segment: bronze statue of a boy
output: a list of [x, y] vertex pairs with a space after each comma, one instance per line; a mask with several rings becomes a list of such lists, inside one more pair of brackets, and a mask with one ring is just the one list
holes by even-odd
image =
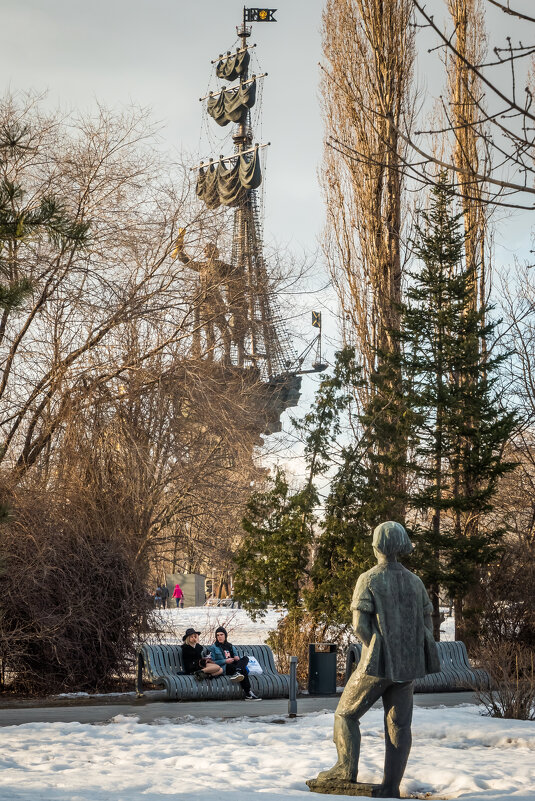
[[[345, 687], [336, 711], [333, 738], [338, 754], [337, 764], [307, 784], [316, 792], [359, 794], [377, 797], [398, 798], [402, 779], [411, 747], [411, 727], [413, 704], [413, 680], [429, 673], [440, 671], [440, 661], [432, 633], [432, 606], [422, 581], [413, 573], [397, 562], [397, 555], [410, 553], [413, 547], [403, 525], [389, 521], [378, 526], [373, 532], [373, 547], [378, 564], [360, 576], [356, 584], [351, 605], [355, 633], [363, 645], [360, 663]], [[383, 779], [381, 785], [360, 785], [357, 780], [361, 736], [359, 722], [362, 716], [381, 696], [383, 701], [386, 748]]]

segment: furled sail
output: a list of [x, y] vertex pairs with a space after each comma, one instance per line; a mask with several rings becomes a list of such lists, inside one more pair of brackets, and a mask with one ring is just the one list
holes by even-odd
[[237, 79], [246, 72], [250, 59], [250, 55], [247, 49], [233, 55], [218, 62], [216, 69], [216, 73], [217, 77], [225, 80], [232, 81]]
[[215, 209], [221, 205], [228, 206], [237, 206], [243, 201], [248, 190], [255, 189], [260, 186], [262, 178], [258, 150], [256, 147], [253, 152], [241, 155], [233, 161], [232, 166], [226, 167], [224, 160], [200, 168], [197, 181], [196, 192], [197, 196], [204, 201], [209, 208]]
[[255, 102], [256, 96], [256, 80], [252, 80], [235, 89], [224, 89], [215, 96], [210, 96], [207, 101], [207, 110], [211, 117], [221, 126], [226, 126], [229, 122], [237, 123], [242, 121], [248, 109], [252, 108]]

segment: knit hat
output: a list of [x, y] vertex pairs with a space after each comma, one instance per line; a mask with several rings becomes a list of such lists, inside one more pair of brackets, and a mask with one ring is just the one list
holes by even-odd
[[225, 628], [221, 626], [219, 626], [215, 631], [215, 635], [217, 639], [217, 634], [221, 632], [225, 635], [225, 640], [227, 640], [227, 632]]

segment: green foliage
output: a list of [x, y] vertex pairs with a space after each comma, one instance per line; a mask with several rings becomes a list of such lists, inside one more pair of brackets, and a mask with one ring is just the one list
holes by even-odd
[[366, 502], [366, 487], [360, 466], [352, 461], [348, 453], [341, 468], [332, 482], [325, 506], [325, 516], [317, 543], [314, 562], [311, 570], [312, 586], [305, 594], [308, 610], [330, 624], [351, 624], [350, 602], [356, 579], [360, 573], [370, 568], [374, 562], [370, 533], [369, 515], [374, 512]]
[[[33, 291], [33, 277], [24, 274], [24, 260], [21, 253], [21, 247], [32, 244], [43, 235], [58, 251], [67, 247], [81, 247], [87, 242], [89, 227], [87, 222], [80, 221], [68, 211], [66, 205], [52, 195], [44, 196], [37, 203], [33, 200], [26, 202], [27, 193], [22, 186], [4, 178], [0, 183], [0, 279], [0, 310], [7, 312], [19, 308]], [[26, 128], [3, 129], [0, 139], [0, 154], [13, 154], [24, 149], [24, 142], [29, 132]]]
[[[390, 358], [382, 354], [371, 380], [373, 389], [364, 410], [359, 410], [356, 399], [363, 382], [353, 349], [347, 348], [336, 354], [334, 378], [322, 382], [316, 397], [316, 408], [324, 410], [322, 414], [311, 414], [305, 420], [310, 427], [307, 441], [315, 443], [331, 460], [324, 459], [324, 464], [335, 468], [325, 503], [325, 515], [316, 544], [314, 561], [311, 572], [312, 586], [305, 594], [308, 609], [330, 625], [351, 624], [350, 602], [357, 576], [375, 564], [369, 532], [384, 519], [402, 519], [405, 497], [404, 482], [406, 444], [410, 435], [410, 413], [400, 387], [399, 357], [395, 354]], [[330, 426], [323, 425], [327, 408], [332, 418]], [[352, 427], [343, 430], [342, 419], [352, 422]], [[355, 426], [361, 436], [354, 437]]]
[[[358, 406], [364, 381], [352, 347], [337, 352], [333, 372], [321, 382], [311, 411], [295, 426], [304, 438], [309, 475], [304, 491], [291, 495], [282, 473], [278, 472], [272, 491], [254, 497], [244, 525], [246, 537], [238, 558], [238, 593], [248, 608], [260, 609], [272, 600], [296, 609], [302, 595], [311, 618], [326, 625], [350, 625], [350, 596], [358, 575], [374, 564], [370, 533], [383, 520], [417, 519], [411, 534], [418, 547], [408, 562], [423, 578], [433, 597], [437, 636], [439, 588], [444, 588], [455, 599], [465, 598], [479, 570], [498, 556], [502, 532], [487, 522], [499, 478], [514, 466], [503, 459], [504, 449], [516, 424], [515, 415], [502, 408], [496, 379], [503, 356], [489, 355], [496, 324], [488, 321], [489, 308], [474, 308], [473, 277], [463, 266], [464, 240], [459, 217], [453, 210], [453, 194], [446, 175], [441, 175], [433, 192], [430, 209], [424, 214], [414, 251], [420, 262], [407, 291], [407, 302], [400, 307], [402, 330], [390, 333], [390, 351], [377, 353], [377, 366], [369, 379], [366, 404]], [[312, 521], [314, 479], [329, 475], [329, 488], [318, 533], [313, 539], [311, 526], [301, 526], [305, 519]]]
[[31, 293], [32, 285], [28, 279], [22, 279], [18, 281], [11, 282], [11, 284], [7, 286], [0, 284], [0, 309], [9, 310], [17, 308], [21, 306], [27, 296]]
[[254, 493], [249, 502], [243, 524], [245, 536], [235, 558], [237, 568], [234, 585], [234, 595], [253, 616], [262, 615], [269, 603], [281, 604], [291, 610], [301, 604], [303, 587], [307, 579], [307, 570], [315, 520], [314, 508], [317, 504], [317, 494], [312, 484], [308, 484], [303, 490], [292, 494], [283, 471], [278, 468], [271, 486], [267, 491]]
[[335, 462], [337, 466], [325, 504], [325, 514], [316, 543], [311, 575], [312, 582], [304, 593], [308, 611], [326, 623], [349, 624], [351, 615], [349, 606], [356, 576], [369, 565], [372, 557], [371, 544], [365, 540], [369, 531], [367, 520], [371, 510], [366, 507], [364, 471], [360, 443], [336, 444], [338, 439], [348, 439], [343, 427], [343, 420], [355, 412], [355, 392], [363, 384], [360, 367], [356, 364], [354, 348], [347, 347], [335, 354], [333, 374], [322, 381], [316, 395], [313, 408], [298, 426], [305, 435], [305, 451], [315, 475], [328, 471]]
[[465, 596], [474, 580], [476, 569], [495, 560], [502, 531], [482, 525], [482, 516], [490, 511], [499, 478], [515, 466], [503, 459], [504, 448], [516, 424], [515, 415], [503, 409], [497, 389], [497, 373], [504, 356], [490, 356], [496, 323], [486, 322], [489, 312], [487, 307], [475, 308], [473, 301], [473, 275], [463, 267], [464, 238], [461, 229], [461, 215], [453, 213], [453, 192], [445, 174], [441, 174], [433, 190], [430, 209], [422, 215], [424, 225], [419, 227], [415, 251], [421, 262], [406, 293], [407, 302], [402, 309], [402, 366], [405, 378], [405, 402], [411, 408], [415, 443], [409, 504], [417, 512], [420, 523], [412, 533], [419, 546], [412, 562], [436, 596], [435, 603], [438, 612], [438, 585], [444, 587], [451, 596], [459, 599]]

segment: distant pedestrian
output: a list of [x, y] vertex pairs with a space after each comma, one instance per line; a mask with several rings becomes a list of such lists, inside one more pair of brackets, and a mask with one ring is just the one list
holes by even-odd
[[164, 583], [161, 587], [162, 608], [167, 608], [168, 601], [169, 597], [169, 590], [165, 584]]
[[161, 586], [158, 586], [155, 591], [154, 594], [154, 605], [156, 609], [161, 609], [162, 603], [162, 594]]
[[182, 590], [177, 582], [175, 586], [172, 597], [176, 600], [176, 604], [177, 608], [183, 607], [184, 603], [183, 602], [184, 595]]

